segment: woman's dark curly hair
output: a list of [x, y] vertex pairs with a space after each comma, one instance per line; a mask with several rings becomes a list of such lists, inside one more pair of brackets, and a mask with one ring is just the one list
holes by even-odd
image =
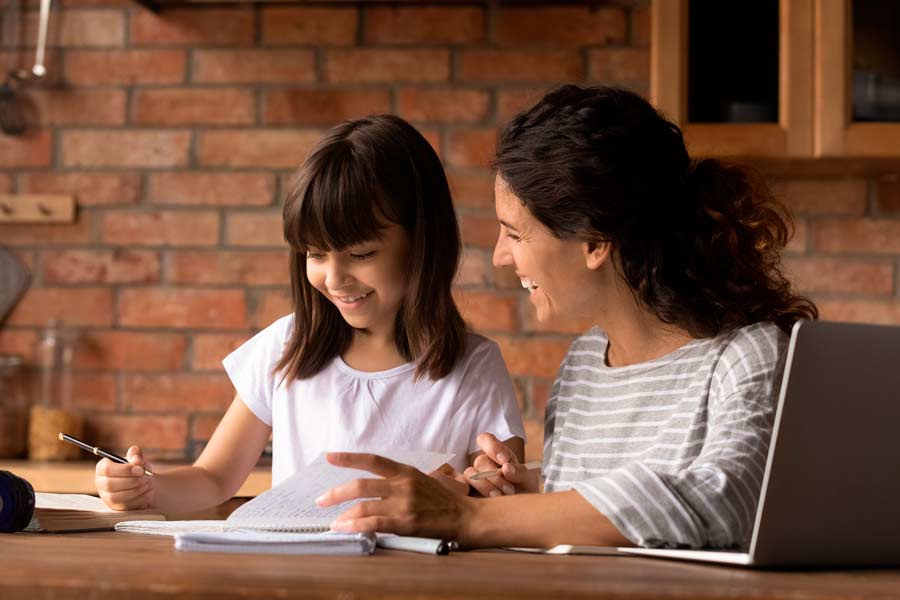
[[818, 309], [809, 299], [793, 294], [789, 283], [782, 273], [780, 253], [792, 233], [793, 221], [757, 172], [714, 159], [690, 160], [679, 128], [660, 115], [647, 101], [632, 92], [614, 88], [565, 85], [547, 94], [536, 105], [516, 116], [502, 132], [494, 164], [500, 177], [540, 222], [560, 239], [607, 240], [614, 245], [619, 272], [638, 300], [663, 322], [680, 326], [695, 337], [705, 337], [758, 322], [771, 321], [787, 332], [797, 319], [817, 319]]

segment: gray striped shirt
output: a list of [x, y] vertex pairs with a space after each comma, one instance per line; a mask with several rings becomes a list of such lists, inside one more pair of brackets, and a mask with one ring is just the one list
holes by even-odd
[[547, 406], [543, 468], [546, 492], [576, 489], [635, 544], [652, 547], [747, 547], [753, 526], [789, 336], [772, 323], [759, 323], [706, 339], [694, 340], [663, 357], [635, 365], [615, 368], [606, 366], [607, 337], [596, 327], [574, 341], [562, 364]]

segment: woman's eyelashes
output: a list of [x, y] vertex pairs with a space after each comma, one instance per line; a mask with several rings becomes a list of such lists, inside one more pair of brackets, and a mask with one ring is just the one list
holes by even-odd
[[374, 256], [376, 252], [373, 249], [372, 251], [351, 253], [350, 256], [353, 260], [362, 261], [370, 258]]
[[[363, 261], [371, 258], [375, 256], [376, 252], [374, 249], [369, 251], [357, 251], [349, 252], [348, 254], [351, 259], [357, 261]], [[325, 259], [326, 253], [319, 251], [308, 250], [306, 254], [306, 259], [317, 260]]]

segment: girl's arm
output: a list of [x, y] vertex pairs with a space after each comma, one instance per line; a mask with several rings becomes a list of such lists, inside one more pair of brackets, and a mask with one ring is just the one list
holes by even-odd
[[133, 466], [144, 464], [139, 448], [129, 450], [130, 465], [120, 465], [104, 459], [97, 464], [95, 481], [101, 497], [111, 507], [117, 509], [142, 508], [157, 508], [164, 512], [191, 512], [215, 506], [231, 498], [255, 466], [268, 440], [271, 428], [256, 417], [237, 395], [207, 445], [193, 466], [176, 468], [151, 475], [130, 473]]

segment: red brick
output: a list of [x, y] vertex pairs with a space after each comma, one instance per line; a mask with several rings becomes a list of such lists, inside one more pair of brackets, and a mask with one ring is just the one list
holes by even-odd
[[279, 291], [268, 291], [263, 293], [258, 297], [255, 309], [251, 318], [251, 325], [256, 328], [263, 328], [275, 321], [293, 312], [291, 298], [291, 294], [289, 290], [283, 290]]
[[[63, 0], [57, 4], [65, 8], [102, 7], [107, 7], [128, 8], [133, 7], [133, 0]], [[39, 0], [29, 0], [28, 6], [39, 6]]]
[[544, 88], [535, 88], [529, 88], [502, 90], [497, 91], [498, 119], [501, 123], [505, 123], [510, 120], [519, 113], [531, 107], [547, 93], [548, 89]]
[[199, 285], [216, 284], [275, 285], [289, 285], [288, 252], [216, 252], [174, 252], [170, 260], [169, 277], [171, 282]]
[[544, 422], [542, 418], [530, 417], [523, 421], [524, 426], [527, 439], [525, 450], [525, 461], [541, 461], [543, 450]]
[[51, 125], [124, 125], [126, 110], [126, 99], [125, 92], [121, 90], [30, 89], [23, 96], [34, 105], [37, 124], [42, 126]]
[[[578, 317], [567, 315], [560, 315], [547, 322], [541, 322], [537, 320], [535, 308], [530, 301], [526, 299], [527, 305], [525, 309], [525, 322], [523, 327], [523, 331], [530, 332], [572, 334], [579, 335], [583, 333], [596, 324], [588, 317]], [[522, 291], [523, 297], [527, 297], [527, 292], [521, 288], [520, 280], [516, 277], [516, 282]]]
[[219, 236], [219, 215], [213, 211], [163, 211], [143, 212], [115, 211], [103, 215], [102, 230], [102, 238], [105, 243], [116, 244], [174, 246], [208, 246], [217, 244]]
[[[120, 10], [65, 10], [51, 13], [47, 29], [47, 45], [53, 47], [60, 46], [68, 48], [73, 47], [122, 47], [125, 39], [125, 13]], [[39, 11], [29, 11], [23, 15], [22, 22], [23, 29], [21, 39], [31, 46], [38, 37]]]
[[862, 215], [866, 210], [867, 184], [865, 180], [818, 178], [820, 179], [795, 179], [778, 182], [773, 186], [777, 197], [796, 215], [819, 215], [823, 214]]
[[192, 172], [175, 172], [153, 173], [148, 176], [147, 201], [157, 204], [228, 206], [263, 206], [271, 204], [274, 196], [274, 177], [266, 173], [248, 173], [202, 172]]
[[171, 288], [133, 288], [120, 291], [118, 308], [120, 324], [124, 326], [145, 327], [200, 328], [225, 329], [243, 328], [247, 326], [245, 296], [243, 290], [230, 290], [218, 289], [214, 290]]
[[427, 121], [436, 122], [449, 122], [470, 123], [484, 120], [488, 115], [490, 100], [488, 93], [482, 90], [442, 88], [405, 88], [398, 91], [398, 114], [407, 120], [415, 122]]
[[191, 439], [195, 441], [205, 442], [209, 440], [220, 422], [224, 413], [211, 415], [199, 414], [193, 416], [191, 427]]
[[564, 46], [594, 46], [625, 43], [627, 24], [625, 15], [621, 8], [613, 7], [596, 8], [586, 7], [507, 7], [497, 10], [495, 20], [495, 41], [502, 45], [550, 45], [555, 47]]
[[192, 369], [196, 371], [208, 370], [223, 371], [221, 362], [224, 358], [248, 339], [250, 335], [241, 333], [242, 334], [195, 334], [193, 344]]
[[253, 44], [254, 36], [254, 16], [252, 10], [243, 8], [205, 8], [187, 9], [168, 8], [157, 14], [147, 11], [131, 12], [130, 35], [131, 46], [183, 45], [198, 46], [249, 46]]
[[21, 136], [0, 135], [0, 167], [38, 167], [50, 165], [51, 157], [52, 134], [49, 130], [44, 129], [37, 131], [31, 131]]
[[441, 141], [442, 137], [440, 130], [434, 128], [421, 126], [416, 127], [419, 132], [426, 140], [435, 152], [438, 157], [442, 159]]
[[861, 260], [818, 258], [802, 258], [794, 257], [785, 260], [786, 274], [799, 292], [804, 293], [834, 292], [841, 293], [879, 295], [891, 295], [894, 288], [894, 267], [892, 262], [881, 260]]
[[12, 177], [5, 173], [0, 173], [0, 193], [7, 193], [11, 191], [12, 187]]
[[[45, 53], [44, 64], [47, 71], [39, 86], [46, 87], [64, 85], [65, 81], [62, 75], [63, 54], [59, 48], [47, 47]], [[25, 50], [5, 51], [0, 47], [0, 64], [4, 65], [3, 78], [6, 74], [6, 69], [22, 69], [30, 71], [34, 64], [35, 53], [32, 49]]]
[[78, 337], [73, 362], [75, 368], [84, 369], [130, 370], [139, 371], [169, 371], [184, 368], [187, 344], [185, 335], [159, 332], [147, 333], [120, 331], [85, 331]]
[[853, 253], [896, 254], [900, 253], [900, 220], [877, 219], [831, 218], [815, 222], [813, 232], [816, 250], [829, 253]]
[[130, 412], [156, 412], [170, 414], [176, 414], [193, 411], [222, 411], [227, 408], [234, 395], [234, 390], [227, 376], [223, 375], [189, 374], [140, 374], [125, 377], [123, 383], [123, 396], [124, 408]]
[[358, 118], [373, 114], [391, 113], [390, 93], [386, 90], [377, 90], [358, 88], [337, 90], [275, 89], [267, 91], [264, 108], [264, 119], [266, 124], [297, 124], [330, 125], [347, 119]]
[[448, 81], [450, 72], [450, 56], [447, 50], [436, 49], [414, 50], [380, 49], [336, 49], [326, 51], [324, 78], [329, 82], [433, 82]]
[[493, 336], [494, 341], [498, 343], [510, 373], [515, 376], [526, 375], [541, 377], [554, 377], [571, 343], [571, 339], [565, 339], [534, 337]]
[[584, 71], [582, 58], [577, 51], [557, 50], [464, 50], [459, 52], [457, 78], [462, 81], [474, 81], [495, 83], [506, 82], [541, 82], [556, 83], [576, 81], [582, 79]]
[[229, 214], [226, 221], [226, 232], [227, 243], [232, 246], [245, 247], [257, 246], [262, 247], [286, 247], [283, 231], [283, 221], [281, 213], [267, 212], [248, 212], [243, 211]]
[[460, 226], [463, 242], [467, 245], [486, 250], [493, 250], [499, 234], [499, 224], [495, 216], [489, 216], [485, 214], [469, 213], [459, 214]]
[[315, 53], [311, 50], [291, 50], [217, 50], [195, 51], [193, 77], [194, 81], [208, 83], [284, 83], [293, 84], [316, 81]]
[[552, 389], [554, 379], [549, 379], [537, 378], [532, 381], [532, 403], [530, 409], [530, 414], [535, 417], [543, 421], [545, 414], [547, 404], [549, 400]]
[[493, 292], [478, 292], [466, 290], [457, 290], [453, 293], [459, 309], [464, 318], [471, 328], [480, 332], [496, 332], [513, 333], [518, 330], [518, 298], [512, 295]]
[[207, 131], [200, 134], [198, 142], [198, 154], [200, 163], [204, 165], [224, 167], [277, 168], [297, 168], [306, 157], [311, 149], [322, 138], [322, 132], [305, 130], [259, 130], [235, 130]]
[[75, 374], [72, 378], [72, 399], [71, 404], [75, 410], [82, 413], [86, 411], [93, 412], [99, 411], [110, 412], [116, 410], [116, 381], [114, 376], [97, 374], [81, 375]]
[[809, 227], [805, 219], [794, 219], [794, 230], [793, 235], [788, 242], [785, 248], [785, 253], [796, 253], [800, 254], [805, 253], [807, 248]]
[[328, 7], [264, 6], [262, 10], [262, 43], [266, 45], [353, 45], [356, 40], [358, 25], [358, 10], [354, 7]]
[[882, 176], [877, 183], [877, 205], [879, 210], [885, 212], [900, 212], [900, 175], [894, 174]]
[[62, 162], [64, 166], [73, 167], [95, 166], [104, 167], [112, 166], [123, 167], [170, 167], [187, 165], [190, 142], [190, 133], [186, 131], [142, 130], [119, 131], [87, 130], [62, 131]]
[[24, 227], [20, 224], [0, 224], [0, 240], [6, 245], [38, 245], [42, 247], [49, 245], [59, 245], [82, 244], [87, 243], [91, 238], [91, 221], [88, 215], [80, 214], [77, 221], [71, 224], [55, 224], [49, 225], [35, 224]]
[[185, 415], [171, 416], [119, 415], [117, 416], [94, 416], [87, 419], [85, 425], [85, 435], [99, 446], [123, 453], [132, 445], [140, 446], [149, 460], [154, 461], [153, 453], [154, 449], [174, 450], [183, 448], [187, 435], [187, 419]]
[[14, 330], [4, 326], [4, 328], [0, 328], [0, 353], [7, 354], [16, 354], [22, 357], [26, 362], [30, 363], [34, 361], [35, 354], [34, 353], [38, 337], [36, 330]]
[[460, 266], [453, 284], [459, 286], [483, 286], [490, 285], [492, 281], [492, 271], [489, 266], [489, 258], [483, 250], [467, 248], [463, 252]]
[[69, 326], [98, 326], [111, 325], [113, 321], [113, 302], [112, 289], [74, 288], [40, 288], [32, 287], [24, 294], [5, 322], [10, 325], [24, 325], [43, 326], [53, 319], [58, 319]]
[[133, 98], [133, 118], [135, 123], [144, 124], [178, 125], [183, 124], [220, 124], [229, 125], [252, 124], [255, 120], [255, 97], [252, 91], [233, 88], [200, 89], [181, 88], [179, 89], [152, 89], [136, 91]]
[[494, 203], [493, 187], [494, 183], [494, 175], [487, 171], [467, 171], [463, 172], [457, 171], [448, 171], [447, 175], [454, 204], [458, 206], [487, 209], [493, 209]]
[[118, 204], [133, 204], [138, 202], [140, 194], [140, 175], [136, 174], [85, 172], [64, 173], [40, 171], [36, 172], [21, 173], [18, 180], [20, 192], [63, 194], [74, 194], [79, 206], [113, 205]]
[[91, 51], [67, 50], [65, 58], [65, 78], [68, 83], [75, 85], [95, 85], [170, 84], [184, 82], [186, 70], [186, 52], [181, 50], [153, 50]]
[[651, 42], [651, 11], [649, 7], [634, 8], [630, 14], [630, 38], [632, 46], [649, 46]]
[[830, 299], [826, 300], [817, 300], [816, 303], [820, 310], [820, 318], [827, 320], [853, 322], [870, 323], [890, 325], [900, 325], [900, 300], [845, 300]]
[[477, 44], [485, 41], [486, 20], [484, 8], [479, 7], [373, 7], [368, 9], [365, 34], [366, 43], [374, 44]]
[[158, 254], [154, 252], [118, 248], [113, 250], [72, 250], [46, 251], [41, 254], [42, 280], [47, 283], [154, 283], [160, 280], [160, 262]]
[[650, 56], [649, 49], [643, 48], [606, 48], [588, 51], [588, 79], [592, 81], [607, 84], [641, 84], [649, 81], [650, 73]]
[[450, 132], [447, 147], [447, 161], [450, 165], [462, 167], [477, 167], [488, 168], [494, 157], [498, 132], [493, 128], [480, 128], [478, 129], [460, 129]]

